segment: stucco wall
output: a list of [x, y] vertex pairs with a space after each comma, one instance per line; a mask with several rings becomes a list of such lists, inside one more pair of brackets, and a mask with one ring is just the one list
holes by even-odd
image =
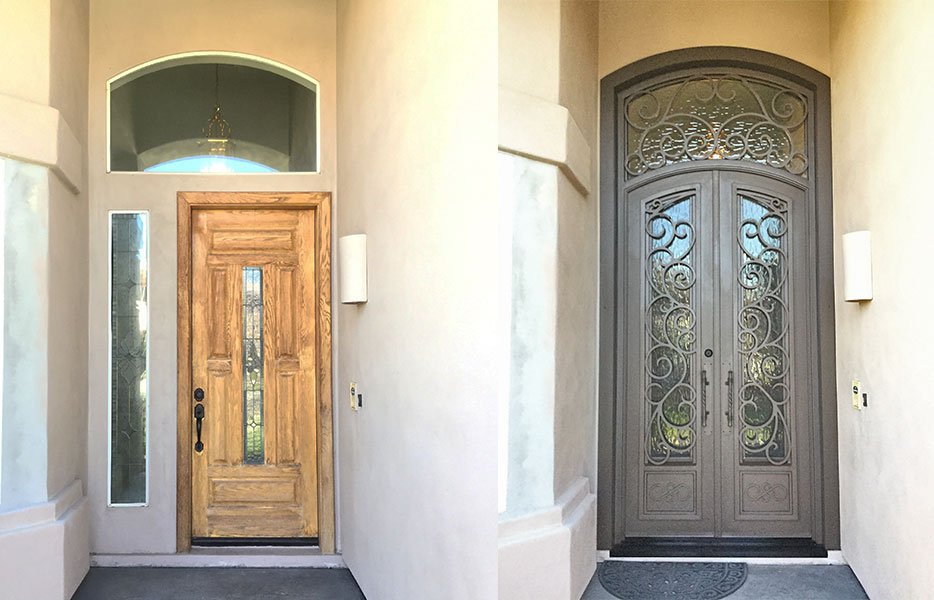
[[[176, 192], [181, 191], [335, 191], [336, 173], [336, 0], [279, 0], [258, 5], [248, 0], [154, 1], [91, 0], [89, 98], [89, 253], [90, 275], [89, 306], [89, 411], [88, 420], [89, 494], [92, 510], [92, 551], [97, 553], [168, 552], [175, 551], [176, 455]], [[283, 63], [316, 79], [320, 83], [321, 149], [320, 174], [193, 175], [106, 173], [106, 81], [139, 64], [176, 53], [213, 50], [246, 53]], [[140, 508], [107, 508], [108, 341], [108, 209], [151, 211], [150, 348], [150, 506]], [[334, 214], [340, 213], [335, 197]]]
[[[88, 299], [87, 226], [88, 195], [85, 181], [76, 182], [81, 188], [76, 195], [60, 177], [49, 177], [49, 297], [49, 396], [48, 429], [49, 440], [48, 471], [48, 493], [51, 498], [76, 479], [86, 482], [87, 454], [87, 389], [88, 366], [87, 357], [87, 303]], [[59, 112], [82, 145], [82, 167], [86, 162], [87, 91], [89, 6], [85, 0], [52, 0], [50, 24], [50, 89], [49, 104]]]
[[750, 48], [776, 53], [806, 64], [826, 74], [830, 68], [829, 35], [829, 2], [822, 0], [602, 0], [600, 4], [599, 57], [599, 77], [604, 76], [639, 59], [671, 50], [690, 47], [723, 45]]
[[597, 6], [591, 2], [577, 0], [561, 3], [559, 102], [568, 109], [590, 149], [590, 170], [587, 193], [576, 186], [562, 173], [558, 179], [557, 228], [557, 302], [555, 360], [556, 365], [555, 414], [555, 466], [554, 489], [556, 497], [562, 496], [579, 477], [587, 477], [595, 492], [596, 420], [596, 351], [598, 256], [597, 138], [596, 134], [598, 85], [597, 72]]
[[[366, 233], [368, 246], [368, 303], [339, 307], [340, 358], [335, 387], [339, 393], [340, 461], [344, 557], [368, 599], [397, 600], [439, 598], [488, 600], [496, 597], [496, 400], [506, 383], [500, 349], [506, 327], [495, 318], [500, 312], [499, 218], [496, 191], [496, 3], [492, 0], [468, 2], [346, 0], [339, 3], [338, 14], [340, 235]], [[351, 379], [362, 385], [364, 408], [353, 414], [344, 400]]]
[[[924, 424], [931, 404], [929, 370], [934, 358], [934, 323], [927, 318], [934, 290], [928, 260], [934, 205], [931, 201], [928, 152], [932, 126], [925, 119], [934, 90], [934, 5], [906, 0], [897, 2], [834, 2], [832, 8], [832, 90], [836, 264], [837, 383], [839, 406], [842, 552], [873, 600], [930, 598], [934, 577], [928, 556], [934, 525], [931, 441]], [[874, 301], [860, 304], [842, 302], [840, 237], [844, 232], [867, 229], [872, 233]], [[853, 379], [861, 380], [868, 395], [868, 408], [862, 411], [851, 409], [849, 387]]]

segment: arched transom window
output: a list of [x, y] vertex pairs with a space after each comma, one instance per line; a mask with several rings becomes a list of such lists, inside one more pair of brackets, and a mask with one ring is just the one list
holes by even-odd
[[231, 54], [199, 54], [172, 57], [141, 66], [115, 78], [109, 84], [109, 171], [184, 172], [314, 172], [318, 170], [318, 84], [301, 73], [269, 61]]
[[751, 160], [807, 178], [809, 163], [808, 138], [809, 108], [807, 95], [793, 87], [736, 72], [694, 72], [649, 83], [630, 94], [624, 100], [625, 171], [627, 179], [673, 163], [702, 160]]

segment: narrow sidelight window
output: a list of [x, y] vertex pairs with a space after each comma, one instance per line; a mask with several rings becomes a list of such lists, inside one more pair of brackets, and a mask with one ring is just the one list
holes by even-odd
[[149, 249], [149, 216], [147, 212], [110, 212], [110, 237], [111, 257], [110, 280], [111, 291], [110, 352], [110, 412], [109, 505], [146, 505], [148, 501], [148, 447], [149, 343], [148, 336], [149, 316], [148, 271]]

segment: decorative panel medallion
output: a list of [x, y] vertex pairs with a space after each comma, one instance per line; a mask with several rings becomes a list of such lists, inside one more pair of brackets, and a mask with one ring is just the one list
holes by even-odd
[[740, 473], [740, 515], [766, 514], [770, 516], [781, 515], [791, 515], [793, 511], [793, 494], [791, 473], [770, 471], [766, 472], [754, 471], [745, 471]]
[[645, 497], [645, 513], [696, 513], [696, 476], [694, 472], [673, 472], [669, 470], [646, 472], [644, 489]]
[[808, 103], [805, 95], [777, 83], [734, 74], [719, 73], [690, 76], [655, 84], [634, 92], [624, 100], [622, 112], [625, 121], [626, 153], [624, 165], [627, 176], [634, 176], [678, 162], [717, 159], [753, 161], [807, 177], [809, 162], [807, 146]]
[[695, 191], [691, 190], [653, 199], [646, 203], [645, 238], [645, 371], [644, 388], [646, 428], [645, 458], [648, 464], [659, 465], [672, 461], [693, 461], [696, 438], [696, 372], [695, 259], [694, 255], [695, 239], [694, 213]]
[[244, 414], [244, 464], [265, 464], [264, 446], [264, 414], [263, 410], [264, 398], [263, 321], [263, 267], [243, 267], [243, 382]]
[[788, 277], [789, 256], [788, 205], [784, 200], [742, 190], [738, 195], [739, 223], [737, 235], [738, 251], [739, 312], [738, 317], [738, 350], [740, 361], [738, 388], [738, 415], [742, 464], [789, 464], [791, 460], [791, 441], [790, 414], [792, 395], [789, 318], [790, 281]]

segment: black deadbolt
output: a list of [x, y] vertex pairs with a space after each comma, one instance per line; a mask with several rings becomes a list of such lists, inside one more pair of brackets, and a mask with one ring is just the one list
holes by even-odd
[[708, 349], [710, 348], [706, 349], [705, 348], [704, 355], [705, 357], [709, 358], [713, 356], [713, 352], [712, 349]]
[[194, 392], [194, 399], [199, 402], [203, 400], [204, 396], [204, 392], [202, 388], [196, 388]]

